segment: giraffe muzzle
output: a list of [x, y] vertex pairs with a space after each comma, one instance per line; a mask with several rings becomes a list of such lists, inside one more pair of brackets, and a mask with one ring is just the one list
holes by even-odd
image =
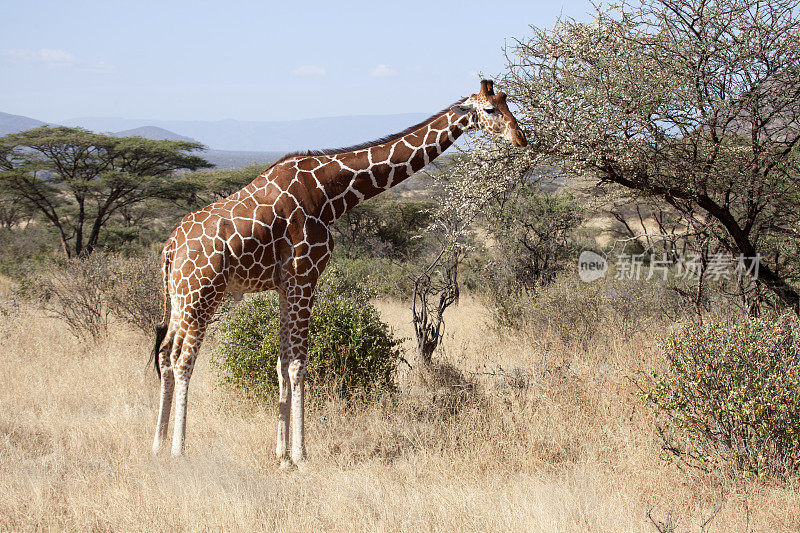
[[511, 130], [509, 137], [512, 144], [517, 147], [524, 147], [528, 145], [528, 142], [524, 133], [521, 129]]

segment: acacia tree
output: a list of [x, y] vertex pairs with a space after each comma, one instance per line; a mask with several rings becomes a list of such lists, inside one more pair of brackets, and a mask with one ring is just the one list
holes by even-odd
[[254, 163], [240, 168], [228, 169], [217, 169], [195, 172], [187, 177], [197, 193], [197, 197], [192, 202], [200, 207], [224, 198], [234, 193], [248, 184], [257, 176], [266, 171], [273, 163]]
[[500, 266], [507, 271], [507, 277], [511, 279], [518, 290], [533, 290], [536, 286], [549, 283], [564, 269], [574, 247], [571, 235], [584, 219], [572, 194], [565, 192], [552, 194], [542, 190], [537, 183], [527, 183], [523, 182], [496, 197], [486, 210], [487, 230], [495, 239]]
[[102, 229], [114, 214], [149, 199], [179, 199], [191, 193], [192, 183], [175, 175], [178, 170], [194, 170], [212, 165], [189, 151], [203, 149], [202, 145], [193, 142], [149, 140], [138, 137], [115, 137], [75, 128], [45, 126], [0, 138], [0, 192], [8, 197], [17, 199], [42, 216], [57, 232], [66, 257], [89, 255], [96, 246]]
[[732, 255], [742, 257], [750, 268], [760, 255], [757, 280], [795, 310], [800, 306], [800, 266], [796, 252], [800, 250], [800, 173], [797, 169], [800, 134], [800, 12], [798, 0], [644, 0], [633, 7], [625, 4], [597, 12], [591, 24], [561, 19], [551, 31], [533, 28], [533, 35], [507, 49], [508, 69], [502, 84], [520, 107], [519, 121], [528, 132], [532, 151], [572, 172], [615, 184], [659, 201], [681, 213], [693, 228], [701, 227]]

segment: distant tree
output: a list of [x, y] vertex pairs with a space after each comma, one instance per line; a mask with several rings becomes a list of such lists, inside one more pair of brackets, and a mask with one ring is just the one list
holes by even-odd
[[234, 169], [214, 169], [195, 172], [187, 177], [193, 185], [198, 194], [194, 201], [199, 205], [204, 205], [226, 197], [244, 187], [269, 168], [272, 164], [257, 163]]
[[0, 227], [9, 229], [19, 224], [25, 220], [31, 218], [33, 212], [27, 204], [22, 200], [13, 196], [0, 196]]
[[364, 255], [372, 257], [382, 257], [399, 260], [411, 258], [423, 250], [426, 240], [418, 234], [427, 227], [431, 220], [432, 202], [379, 196], [361, 204], [343, 215], [335, 224], [333, 228], [337, 249], [347, 257], [352, 258]]
[[632, 190], [682, 214], [693, 231], [700, 229], [735, 257], [743, 256], [746, 268], [755, 267], [753, 258], [760, 256], [757, 280], [793, 309], [800, 307], [800, 173], [798, 169], [798, 144], [800, 140], [800, 2], [793, 0], [646, 0], [632, 4], [623, 3], [597, 13], [590, 24], [561, 19], [552, 30], [533, 29], [533, 36], [519, 41], [508, 50], [509, 67], [502, 84], [520, 107], [520, 123], [528, 130], [532, 152], [575, 173]]
[[552, 194], [542, 191], [536, 184], [522, 183], [499, 195], [489, 204], [486, 215], [488, 233], [494, 237], [498, 261], [506, 271], [508, 281], [512, 282], [517, 290], [530, 290], [541, 284], [545, 284], [553, 280], [557, 274], [566, 268], [571, 253], [575, 251], [573, 233], [583, 219], [578, 203], [571, 194], [565, 192]]
[[204, 148], [201, 144], [181, 141], [149, 140], [138, 137], [117, 137], [93, 133], [82, 129], [61, 127], [41, 127], [0, 138], [0, 193], [7, 197], [17, 199], [44, 218], [57, 231], [64, 254], [68, 257], [89, 255], [96, 246], [102, 230], [112, 216], [143, 201], [156, 198], [178, 200], [194, 194], [193, 184], [179, 175], [177, 171], [211, 167], [208, 162], [188, 152]]

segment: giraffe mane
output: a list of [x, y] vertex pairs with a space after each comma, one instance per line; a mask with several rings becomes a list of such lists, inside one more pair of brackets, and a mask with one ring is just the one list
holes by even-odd
[[431, 116], [418, 123], [411, 126], [397, 133], [391, 134], [374, 140], [345, 147], [313, 150], [297, 151], [288, 153], [273, 163], [267, 170], [289, 159], [299, 156], [314, 156], [337, 155], [349, 152], [371, 148], [383, 144], [395, 141], [429, 124], [441, 116], [448, 111], [455, 105], [460, 104], [468, 99], [464, 97]]

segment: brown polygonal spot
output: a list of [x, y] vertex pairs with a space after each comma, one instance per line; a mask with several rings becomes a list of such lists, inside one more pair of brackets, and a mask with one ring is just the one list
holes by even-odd
[[[356, 193], [352, 191], [348, 191], [344, 197], [348, 210], [349, 210], [356, 206], [360, 201], [359, 197]], [[371, 185], [371, 181], [368, 182], [368, 189], [373, 189], [375, 188]]]
[[439, 154], [437, 146], [433, 145], [432, 146], [428, 146], [425, 150], [428, 156], [429, 161], [430, 161], [437, 157]]
[[371, 158], [374, 163], [388, 160], [391, 149], [391, 144], [385, 143], [372, 148], [371, 149]]
[[328, 223], [332, 222], [334, 218], [334, 213], [331, 204], [326, 202], [326, 204], [324, 205], [320, 215], [321, 220], [326, 221], [324, 222]]
[[312, 170], [318, 166], [318, 164], [315, 160], [310, 157], [306, 157], [299, 160], [297, 166], [300, 170], [307, 171]]
[[388, 180], [388, 176], [390, 172], [392, 167], [385, 163], [381, 163], [373, 166], [371, 169], [376, 182], [380, 186], [385, 186]]
[[[349, 174], [350, 171], [342, 170], [339, 164], [334, 161], [330, 161], [315, 171], [314, 174], [321, 183], [325, 183], [339, 176], [340, 171]], [[347, 178], [346, 174], [340, 177], [345, 180]]]
[[312, 261], [307, 257], [303, 257], [295, 260], [295, 268], [296, 272], [300, 274], [304, 274], [308, 272], [312, 267]]
[[319, 262], [328, 252], [327, 246], [321, 246], [313, 246], [310, 250], [309, 257], [315, 264]]
[[344, 212], [345, 206], [345, 202], [343, 198], [338, 198], [332, 202], [334, 211], [336, 214], [336, 216], [341, 216]]
[[[291, 195], [297, 200], [299, 204], [304, 205], [308, 200], [309, 195], [308, 190], [303, 182], [296, 180], [291, 183], [287, 189], [287, 193]], [[308, 173], [299, 173], [304, 174], [308, 175]]]
[[395, 146], [395, 149], [391, 158], [393, 163], [403, 163], [407, 161], [411, 157], [412, 153], [412, 149], [405, 145], [402, 141], [398, 141]]
[[424, 154], [422, 149], [416, 151], [416, 152], [410, 160], [409, 162], [414, 170], [415, 171], [419, 170], [424, 167], [425, 163], [424, 162]]

